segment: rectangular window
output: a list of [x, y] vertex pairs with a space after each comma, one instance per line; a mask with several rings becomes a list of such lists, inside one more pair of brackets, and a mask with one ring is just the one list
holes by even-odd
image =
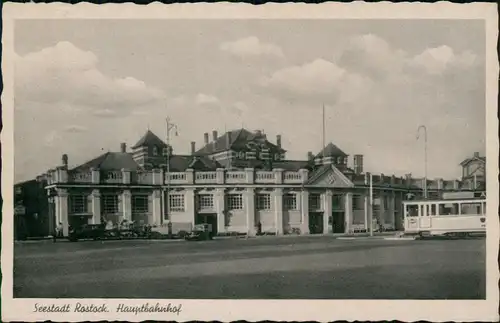
[[297, 195], [295, 194], [290, 194], [290, 193], [284, 195], [284, 200], [283, 202], [285, 211], [286, 210], [297, 210]]
[[440, 204], [439, 207], [439, 215], [458, 215], [459, 213], [459, 204], [457, 203], [448, 203], [444, 204]]
[[461, 214], [466, 215], [481, 215], [481, 203], [463, 203], [460, 205], [461, 209]]
[[437, 209], [435, 204], [431, 204], [433, 205], [426, 205], [426, 212], [428, 216], [436, 216], [437, 214]]
[[185, 210], [185, 198], [183, 194], [173, 194], [169, 195], [169, 210], [172, 211], [181, 212]]
[[310, 194], [309, 197], [309, 209], [312, 210], [320, 210], [322, 209], [321, 200], [321, 195], [319, 194]]
[[132, 213], [148, 213], [149, 209], [149, 199], [147, 195], [133, 195], [131, 201]]
[[119, 208], [118, 207], [118, 196], [116, 195], [102, 195], [101, 198], [102, 210], [104, 214], [114, 214], [118, 213]]
[[207, 209], [214, 209], [214, 204], [213, 195], [211, 194], [202, 194], [198, 196], [198, 207], [200, 210]]
[[271, 208], [271, 198], [270, 194], [257, 194], [256, 199], [256, 203], [258, 211], [259, 210], [270, 210]]
[[88, 211], [87, 195], [70, 195], [69, 199], [70, 209], [71, 214], [87, 213]]
[[231, 194], [227, 195], [227, 208], [230, 210], [239, 210], [243, 209], [243, 198], [241, 194]]
[[418, 205], [407, 205], [406, 210], [406, 216], [409, 217], [418, 217], [419, 215]]
[[364, 210], [364, 198], [363, 196], [354, 194], [353, 197], [352, 204], [353, 202], [353, 210]]

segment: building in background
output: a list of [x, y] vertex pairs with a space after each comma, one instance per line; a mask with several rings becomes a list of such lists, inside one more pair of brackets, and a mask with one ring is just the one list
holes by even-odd
[[[191, 155], [179, 155], [150, 130], [128, 151], [124, 142], [118, 152], [108, 152], [74, 168], [68, 167], [68, 156], [63, 155], [61, 165], [45, 173], [49, 210], [53, 210], [54, 223], [61, 222], [67, 235], [68, 225], [79, 226], [83, 224], [116, 223], [126, 220], [155, 226], [160, 231], [171, 225], [174, 231], [188, 230], [196, 223], [210, 223], [216, 234], [243, 233], [254, 235], [259, 223], [263, 232], [280, 235], [291, 233], [311, 234], [320, 233], [348, 233], [369, 230], [369, 209], [373, 208], [373, 216], [377, 224], [387, 229], [401, 229], [403, 221], [402, 201], [410, 196], [418, 198], [422, 197], [424, 180], [408, 176], [400, 177], [366, 173], [363, 169], [363, 155], [355, 155], [351, 163], [349, 156], [333, 143], [328, 143], [323, 150], [315, 154], [309, 152], [304, 160], [288, 160], [279, 134], [272, 143], [263, 131], [237, 129], [219, 136], [217, 131], [204, 134], [203, 146], [197, 150], [195, 142], [191, 143]], [[485, 159], [476, 155], [461, 164], [465, 170], [462, 180], [427, 179], [429, 197], [440, 198], [444, 192], [479, 191], [485, 188], [484, 165]], [[370, 176], [373, 180], [373, 206], [369, 201]], [[478, 167], [473, 168], [482, 161], [482, 178]], [[475, 184], [471, 186], [471, 177]]]
[[47, 183], [44, 178], [41, 176], [36, 179], [22, 182], [14, 185], [14, 235], [17, 240], [22, 240], [28, 237], [40, 237], [47, 236], [53, 232], [55, 227], [54, 221], [55, 219], [50, 213], [46, 187]]

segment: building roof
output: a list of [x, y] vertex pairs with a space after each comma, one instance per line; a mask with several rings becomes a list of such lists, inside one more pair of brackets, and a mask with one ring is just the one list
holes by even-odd
[[131, 153], [113, 152], [107, 152], [83, 164], [72, 169], [71, 171], [85, 171], [89, 170], [93, 168], [104, 170], [119, 170], [123, 168], [133, 170], [140, 168], [133, 158]]
[[132, 148], [133, 149], [144, 146], [149, 146], [156, 145], [161, 147], [165, 147], [167, 146], [165, 142], [164, 142], [156, 135], [150, 130], [148, 129], [147, 131], [140, 139]]
[[468, 158], [461, 162], [460, 164], [461, 166], [465, 166], [471, 162], [476, 160], [480, 161], [484, 163], [486, 162], [486, 157], [477, 156], [473, 156], [475, 157]]
[[340, 156], [344, 157], [348, 155], [343, 152], [343, 151], [334, 144], [331, 141], [327, 146], [322, 149], [315, 157], [316, 158], [329, 157], [336, 156]]
[[287, 171], [297, 171], [301, 169], [312, 169], [312, 165], [310, 161], [289, 160], [286, 160], [282, 161], [277, 161], [272, 163], [273, 168], [283, 169]]
[[250, 141], [260, 140], [266, 143], [270, 147], [280, 151], [285, 153], [285, 151], [274, 144], [270, 142], [266, 139], [265, 135], [254, 133], [242, 128], [243, 129], [233, 130], [229, 131], [218, 137], [216, 141], [210, 142], [196, 152], [197, 155], [208, 155], [233, 149], [237, 150], [245, 148], [247, 143]]

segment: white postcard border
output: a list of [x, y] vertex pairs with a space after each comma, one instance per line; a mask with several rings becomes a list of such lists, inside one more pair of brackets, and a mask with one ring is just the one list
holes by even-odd
[[[268, 320], [279, 321], [392, 320], [413, 321], [418, 320], [437, 321], [498, 321], [499, 290], [498, 283], [499, 275], [497, 257], [499, 247], [498, 194], [498, 146], [497, 128], [498, 59], [496, 49], [498, 26], [496, 5], [487, 3], [457, 4], [442, 2], [432, 4], [416, 3], [393, 4], [388, 2], [372, 3], [355, 2], [347, 4], [331, 3], [317, 5], [297, 4], [269, 4], [258, 6], [228, 3], [208, 4], [183, 4], [165, 5], [156, 3], [145, 6], [130, 4], [108, 4], [99, 6], [86, 3], [71, 5], [57, 3], [49, 4], [20, 4], [6, 3], [3, 7], [3, 59], [2, 64], [4, 87], [2, 98], [3, 113], [2, 150], [2, 188], [3, 198], [2, 247], [2, 321], [72, 321], [117, 320], [134, 321], [153, 320], [198, 321]], [[487, 169], [487, 175], [491, 180], [487, 182], [488, 202], [487, 254], [487, 300], [460, 301], [362, 300], [160, 300], [108, 299], [13, 299], [13, 203], [14, 163], [13, 158], [14, 142], [13, 138], [14, 124], [13, 61], [14, 19], [249, 19], [253, 18], [268, 19], [478, 19], [485, 20], [486, 32], [486, 67]], [[35, 303], [56, 304], [106, 304], [110, 312], [101, 314], [85, 313], [37, 313], [33, 311]], [[118, 313], [114, 310], [118, 304], [141, 305], [147, 302], [151, 304], [182, 304], [182, 310], [179, 314], [151, 313], [136, 314]]]

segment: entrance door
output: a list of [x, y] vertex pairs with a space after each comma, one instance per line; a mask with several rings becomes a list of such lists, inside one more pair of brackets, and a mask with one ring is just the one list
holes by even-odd
[[195, 220], [195, 224], [201, 224], [206, 223], [211, 225], [213, 235], [216, 235], [217, 233], [217, 214], [214, 214], [211, 213], [207, 214], [197, 214]]
[[344, 212], [333, 212], [332, 215], [332, 224], [331, 222], [332, 228], [332, 232], [335, 233], [344, 233], [345, 231], [345, 225]]
[[321, 213], [309, 213], [309, 228], [310, 234], [322, 234], [323, 232], [323, 216], [325, 216]]
[[430, 214], [428, 208], [430, 206], [426, 205], [420, 205], [419, 208], [419, 215], [420, 227], [423, 228], [430, 228], [431, 226], [431, 221]]

